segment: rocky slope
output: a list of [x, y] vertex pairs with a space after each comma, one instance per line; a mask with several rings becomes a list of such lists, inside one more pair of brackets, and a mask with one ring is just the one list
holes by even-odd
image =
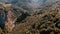
[[[3, 32], [3, 29], [2, 30], [0, 30], [0, 32], [1, 34], [5, 34], [6, 33], [6, 34], [60, 34], [60, 2], [55, 2], [55, 3], [53, 3], [52, 5], [49, 6], [47, 6], [44, 8], [41, 7], [41, 9], [38, 9], [38, 10], [33, 10], [33, 11], [29, 12], [30, 11], [25, 10], [20, 7], [18, 7], [14, 5], [8, 4], [8, 3], [3, 3], [0, 6], [3, 5], [2, 7], [0, 8], [0, 10], [2, 10], [2, 12], [0, 11], [0, 13], [4, 15], [5, 14], [5, 16], [4, 17], [9, 17], [10, 15], [14, 17], [9, 18], [13, 20], [10, 20], [10, 22], [9, 22], [9, 20], [8, 20], [9, 23], [12, 23], [12, 25], [15, 25], [15, 27], [12, 30], [11, 32]], [[1, 23], [4, 23], [5, 22], [4, 19], [2, 21], [4, 21], [4, 22]], [[11, 14], [9, 14], [11, 10]], [[8, 14], [6, 15], [6, 13]], [[6, 16], [9, 15], [9, 16]], [[8, 19], [6, 18], [6, 19]], [[15, 22], [13, 23], [13, 22]], [[8, 25], [9, 26], [9, 24]], [[5, 5], [4, 5], [5, 4]], [[6, 11], [6, 12], [5, 12]], [[9, 12], [9, 13], [8, 12]], [[12, 14], [12, 15], [11, 14]], [[1, 17], [2, 18], [2, 17]], [[12, 22], [11, 21], [12, 21]], [[8, 28], [7, 29], [8, 29]]]

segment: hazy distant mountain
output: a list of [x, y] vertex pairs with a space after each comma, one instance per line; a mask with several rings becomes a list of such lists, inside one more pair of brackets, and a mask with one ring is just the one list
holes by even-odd
[[0, 0], [0, 1], [5, 2], [9, 2], [15, 4], [21, 3], [21, 2], [25, 3], [24, 2], [28, 3], [26, 2], [30, 3], [33, 2], [39, 4], [45, 4], [47, 1], [48, 3], [46, 4], [50, 3], [53, 3], [57, 1], [60, 1], [58, 0]]
[[47, 8], [48, 10], [49, 6], [50, 6], [60, 0], [0, 0], [0, 1], [5, 2], [6, 2], [17, 5], [18, 6], [21, 8], [22, 8], [29, 11], [40, 9], [43, 9], [41, 8], [46, 9]]
[[60, 1], [58, 0], [0, 0], [0, 1], [5, 2], [7, 2], [21, 6], [22, 5], [28, 6], [27, 5], [30, 7], [35, 8], [39, 6], [37, 5], [41, 6], [41, 5], [45, 6], [46, 5], [50, 5], [56, 2], [56, 1]]
[[14, 4], [18, 5], [19, 6], [24, 8], [25, 9], [29, 9], [27, 8], [32, 9], [38, 8], [42, 6], [47, 6], [51, 5], [56, 2], [60, 0], [12, 0], [11, 3]]

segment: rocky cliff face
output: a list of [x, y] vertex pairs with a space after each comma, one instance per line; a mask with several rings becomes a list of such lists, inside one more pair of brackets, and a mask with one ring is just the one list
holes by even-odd
[[[5, 3], [0, 2], [0, 26], [3, 31], [4, 29], [8, 32], [13, 30], [12, 29], [16, 26], [14, 24], [19, 16], [21, 17], [25, 14], [29, 15], [27, 13], [27, 12], [20, 8], [11, 4], [7, 3], [3, 2]], [[21, 19], [22, 21], [22, 18]]]

